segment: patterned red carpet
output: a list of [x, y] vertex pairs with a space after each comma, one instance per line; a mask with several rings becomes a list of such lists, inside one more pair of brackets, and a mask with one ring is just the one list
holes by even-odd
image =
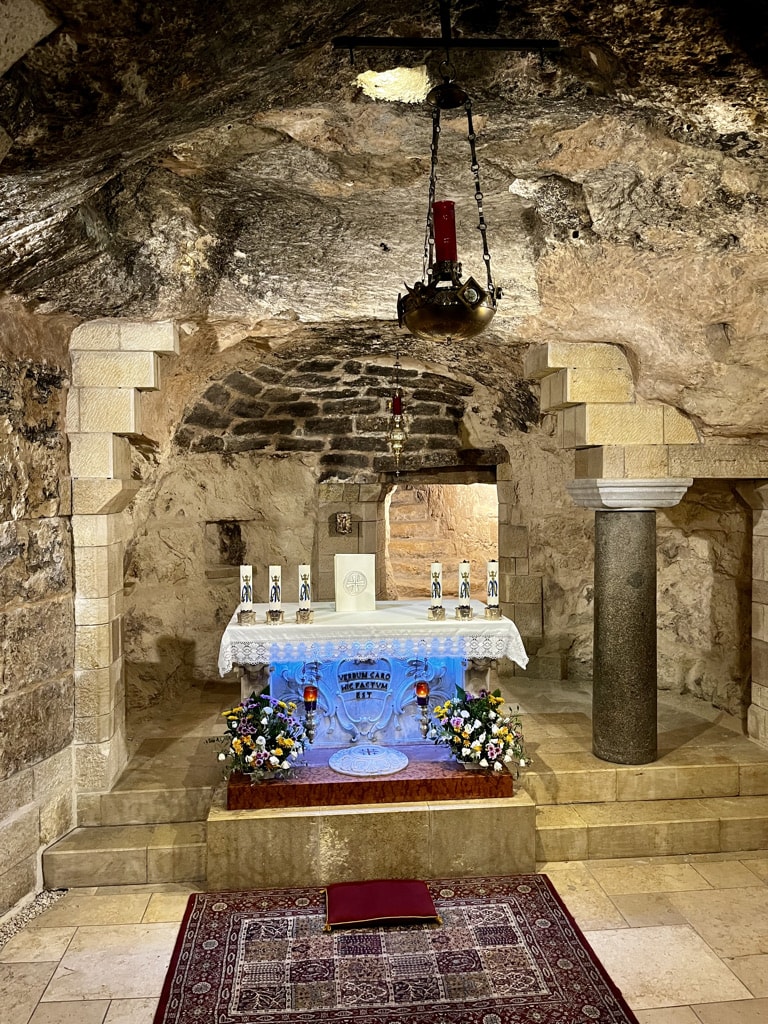
[[438, 880], [427, 882], [443, 923], [342, 929], [324, 932], [325, 902], [323, 889], [290, 889], [191, 895], [163, 990], [154, 1024], [423, 1024], [638, 1024], [544, 875], [521, 875], [503, 878]]

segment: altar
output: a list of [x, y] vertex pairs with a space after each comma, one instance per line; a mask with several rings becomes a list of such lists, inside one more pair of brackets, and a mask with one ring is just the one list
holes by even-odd
[[[262, 784], [265, 797], [257, 807], [250, 799], [228, 806], [232, 788], [218, 790], [207, 821], [208, 881], [212, 888], [229, 889], [303, 885], [376, 878], [473, 876], [534, 871], [535, 806], [527, 792], [512, 792], [512, 776], [466, 772], [447, 759], [446, 751], [420, 738], [415, 683], [428, 682], [430, 707], [454, 694], [456, 683], [478, 691], [493, 660], [508, 658], [525, 668], [528, 658], [514, 622], [504, 618], [485, 618], [485, 604], [472, 601], [473, 619], [455, 619], [456, 601], [445, 600], [445, 620], [428, 620], [429, 601], [378, 602], [374, 612], [336, 612], [333, 603], [314, 603], [312, 624], [294, 623], [297, 605], [283, 604], [284, 622], [265, 625], [267, 605], [253, 607], [258, 625], [238, 625], [236, 612], [221, 639], [219, 669], [223, 675], [239, 666], [243, 696], [270, 685], [271, 695], [295, 701], [300, 716], [304, 685], [317, 685], [317, 734], [293, 788], [313, 791], [305, 800], [284, 802], [284, 787], [275, 781]], [[407, 754], [408, 768], [386, 777], [350, 780], [329, 770], [329, 747], [357, 750], [371, 740]], [[240, 790], [261, 789], [242, 782]]]
[[375, 611], [336, 612], [333, 602], [313, 604], [314, 621], [308, 625], [293, 622], [298, 605], [284, 604], [284, 622], [277, 625], [265, 624], [267, 606], [254, 606], [256, 625], [238, 625], [236, 610], [221, 639], [218, 669], [223, 676], [237, 666], [241, 671], [241, 697], [269, 688], [272, 696], [301, 705], [305, 685], [315, 685], [318, 691], [315, 747], [331, 747], [362, 740], [393, 745], [414, 743], [419, 736], [415, 683], [427, 683], [432, 706], [454, 696], [457, 686], [478, 689], [487, 685], [489, 664], [506, 657], [524, 668], [528, 659], [518, 630], [510, 618], [484, 618], [485, 605], [471, 601], [473, 618], [454, 618], [457, 601], [445, 600], [446, 618], [428, 621], [428, 601], [377, 602]]

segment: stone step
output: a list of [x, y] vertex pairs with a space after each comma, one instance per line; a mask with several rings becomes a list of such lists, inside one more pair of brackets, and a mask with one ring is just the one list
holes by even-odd
[[768, 795], [716, 798], [643, 801], [617, 801], [606, 803], [553, 805], [538, 806], [536, 816], [536, 861], [590, 860], [746, 851], [768, 848]]
[[104, 794], [83, 794], [78, 799], [78, 826], [153, 824], [204, 821], [207, 817], [211, 802], [214, 786], [196, 786], [185, 788], [177, 785], [170, 788], [151, 786], [112, 791]]
[[47, 888], [63, 888], [99, 885], [135, 884], [204, 881], [206, 877], [206, 824], [202, 822], [86, 827], [78, 827], [43, 852], [42, 862], [44, 883]]
[[717, 748], [680, 749], [660, 756], [655, 763], [644, 765], [615, 765], [601, 760], [584, 750], [559, 753], [543, 749], [538, 753], [536, 743], [528, 743], [528, 752], [534, 761], [518, 784], [532, 796], [539, 807], [553, 805], [675, 800], [733, 797], [768, 796], [768, 753], [742, 737], [734, 736], [727, 754]]

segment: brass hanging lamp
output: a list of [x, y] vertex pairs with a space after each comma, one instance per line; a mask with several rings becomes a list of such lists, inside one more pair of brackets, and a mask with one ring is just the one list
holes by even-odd
[[[460, 339], [471, 338], [484, 330], [493, 318], [501, 292], [493, 280], [477, 154], [471, 102], [467, 93], [446, 73], [441, 83], [431, 90], [426, 99], [432, 110], [431, 164], [422, 278], [412, 288], [406, 285], [407, 293], [398, 297], [398, 324], [418, 337], [429, 340]], [[473, 276], [462, 282], [462, 265], [458, 258], [455, 222], [455, 205], [452, 200], [436, 200], [437, 184], [438, 149], [441, 131], [441, 111], [461, 107], [465, 109], [467, 120], [467, 139], [470, 151], [470, 166], [474, 181], [474, 193], [478, 214], [478, 223], [486, 269], [486, 285], [481, 285]], [[441, 67], [450, 68], [446, 61]]]

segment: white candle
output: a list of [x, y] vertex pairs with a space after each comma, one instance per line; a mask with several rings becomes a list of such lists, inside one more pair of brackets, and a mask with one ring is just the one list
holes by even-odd
[[458, 578], [459, 588], [458, 592], [459, 598], [459, 606], [470, 606], [470, 562], [465, 560], [459, 563], [458, 574]]
[[269, 610], [280, 610], [281, 606], [282, 589], [281, 580], [281, 565], [269, 565]]
[[487, 584], [486, 588], [487, 604], [489, 608], [499, 606], [499, 566], [497, 560], [491, 560], [487, 562]]
[[240, 587], [239, 596], [240, 606], [242, 610], [252, 610], [253, 606], [252, 565], [240, 565]]
[[442, 563], [434, 561], [431, 565], [431, 605], [433, 608], [442, 607]]
[[311, 567], [307, 564], [301, 564], [298, 566], [299, 600], [299, 609], [309, 609], [311, 605]]

